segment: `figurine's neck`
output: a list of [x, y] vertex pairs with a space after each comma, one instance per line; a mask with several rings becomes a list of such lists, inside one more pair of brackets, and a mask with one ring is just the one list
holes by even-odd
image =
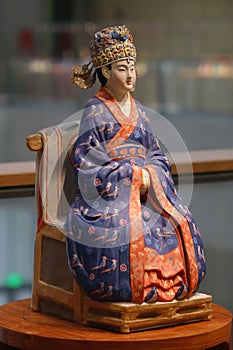
[[106, 86], [105, 87], [106, 91], [113, 97], [114, 97], [115, 101], [121, 103], [129, 103], [129, 100], [130, 96], [129, 92], [125, 92], [113, 91]]
[[113, 97], [115, 101], [119, 106], [124, 114], [127, 116], [129, 116], [131, 108], [130, 97], [130, 93], [128, 92], [124, 93], [126, 94], [117, 95], [113, 94], [111, 90], [106, 87], [105, 86], [105, 90]]

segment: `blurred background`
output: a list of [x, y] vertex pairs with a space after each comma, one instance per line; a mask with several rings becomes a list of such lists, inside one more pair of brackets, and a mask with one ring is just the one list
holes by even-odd
[[[96, 92], [97, 86], [87, 91], [82, 91], [72, 84], [70, 78], [72, 65], [88, 62], [90, 37], [96, 31], [110, 25], [124, 24], [131, 29], [138, 51], [138, 82], [134, 96], [144, 104], [155, 109], [168, 119], [176, 128], [190, 151], [196, 150], [233, 149], [233, 4], [232, 0], [146, 0], [142, 1], [80, 0], [1, 0], [0, 9], [0, 162], [35, 161], [35, 153], [29, 151], [25, 145], [25, 140], [28, 135], [53, 124], [58, 124], [77, 111], [83, 108], [88, 99]], [[193, 195], [190, 207], [199, 225], [205, 243], [208, 269], [207, 277], [200, 290], [213, 295], [214, 301], [233, 311], [232, 291], [233, 285], [232, 262], [233, 251], [232, 226], [230, 220], [232, 213], [233, 176], [216, 176], [209, 179], [195, 181]], [[33, 195], [11, 196], [4, 194], [0, 200], [0, 304], [19, 298], [30, 297], [33, 263], [33, 244], [35, 228], [35, 199]]]

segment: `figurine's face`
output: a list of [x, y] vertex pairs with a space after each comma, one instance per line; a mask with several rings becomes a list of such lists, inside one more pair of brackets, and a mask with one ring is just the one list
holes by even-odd
[[111, 69], [108, 73], [107, 82], [106, 87], [116, 95], [118, 95], [118, 93], [127, 93], [134, 90], [136, 82], [136, 75], [135, 64], [134, 60], [130, 60], [124, 59], [126, 60], [120, 60], [115, 62], [111, 64]]

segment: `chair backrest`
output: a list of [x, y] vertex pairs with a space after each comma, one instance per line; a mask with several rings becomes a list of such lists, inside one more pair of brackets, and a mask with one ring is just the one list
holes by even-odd
[[44, 129], [39, 131], [43, 141], [43, 146], [41, 151], [37, 153], [36, 180], [36, 186], [38, 213], [38, 227], [43, 222], [48, 225], [52, 225], [57, 227], [62, 231], [64, 230], [64, 226], [69, 207], [73, 200], [74, 196], [74, 183], [72, 159], [73, 146], [77, 138], [79, 130], [79, 121], [72, 121]]

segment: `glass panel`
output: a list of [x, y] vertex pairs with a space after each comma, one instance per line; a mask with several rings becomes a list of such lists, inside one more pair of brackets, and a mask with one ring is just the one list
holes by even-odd
[[[138, 50], [138, 82], [134, 96], [144, 104], [157, 110], [171, 121], [178, 130], [186, 143], [188, 149], [233, 148], [232, 132], [233, 128], [233, 69], [231, 35], [233, 27], [232, 21], [202, 20], [180, 20], [176, 22], [164, 20], [142, 22], [138, 20], [128, 24], [133, 33]], [[98, 85], [84, 92], [71, 83], [71, 66], [86, 63], [90, 60], [88, 48], [91, 34], [98, 29], [106, 26], [105, 22], [91, 23], [75, 22], [58, 24], [38, 22], [38, 17], [34, 25], [27, 28], [7, 25], [5, 20], [0, 26], [0, 37], [5, 45], [0, 55], [0, 162], [33, 160], [36, 156], [25, 148], [25, 138], [40, 129], [61, 122], [78, 110], [83, 108], [88, 100], [98, 89]], [[36, 10], [27, 6], [28, 11], [33, 11], [33, 19], [36, 15]], [[154, 41], [152, 46], [151, 37]]]
[[207, 275], [201, 286], [201, 291], [212, 295], [214, 302], [224, 306], [233, 311], [232, 289], [233, 287], [232, 260], [233, 249], [232, 228], [232, 214], [233, 202], [231, 194], [233, 193], [233, 180], [223, 182], [195, 183], [190, 208], [199, 226], [204, 242], [207, 264]]
[[35, 231], [35, 199], [32, 197], [27, 197], [23, 198], [18, 198], [0, 199], [0, 256], [0, 304], [3, 304], [14, 299], [19, 299], [31, 296], [31, 286], [33, 267], [33, 246]]

